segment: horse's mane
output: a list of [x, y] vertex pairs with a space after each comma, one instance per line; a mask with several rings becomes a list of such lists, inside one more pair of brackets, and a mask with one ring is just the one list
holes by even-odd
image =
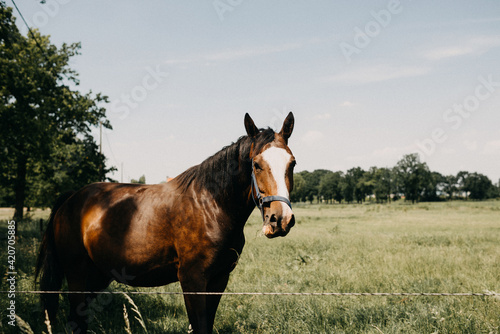
[[207, 190], [217, 199], [226, 198], [226, 196], [233, 194], [237, 183], [234, 178], [239, 177], [241, 173], [251, 174], [251, 167], [249, 163], [240, 165], [240, 161], [245, 161], [250, 162], [249, 157], [252, 144], [254, 144], [254, 151], [259, 152], [263, 146], [271, 142], [275, 139], [275, 132], [269, 128], [267, 129], [260, 129], [260, 132], [253, 138], [245, 136], [240, 137], [236, 142], [224, 147], [219, 151], [206, 159], [201, 163], [188, 169], [177, 177], [178, 187], [184, 192], [192, 183], [198, 190], [202, 188]]

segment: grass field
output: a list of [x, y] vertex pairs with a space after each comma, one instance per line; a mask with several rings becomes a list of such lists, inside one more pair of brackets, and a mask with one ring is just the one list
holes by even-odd
[[[293, 208], [298, 222], [287, 237], [270, 240], [260, 235], [261, 224], [258, 212], [254, 213], [245, 228], [247, 243], [226, 291], [241, 292], [469, 292], [500, 291], [500, 201], [482, 202], [422, 203], [415, 205], [396, 203], [385, 205], [297, 205]], [[224, 296], [217, 314], [214, 333], [500, 333], [500, 297], [386, 297], [372, 296], [354, 297], [310, 296]], [[181, 295], [132, 295], [132, 301], [121, 295], [101, 296], [94, 308], [96, 316], [90, 327], [94, 333], [125, 333], [127, 324], [123, 317], [125, 307], [131, 333], [187, 333], [188, 323]], [[37, 219], [49, 215], [45, 212], [35, 212], [33, 223], [20, 225], [16, 256], [18, 290], [33, 290], [33, 269], [40, 238]], [[36, 333], [47, 332], [41, 315], [37, 296], [17, 294], [16, 299], [16, 312]], [[0, 208], [0, 218], [4, 219], [0, 228], [1, 269], [4, 277], [7, 270], [5, 220], [13, 213]], [[19, 333], [7, 325], [6, 296], [2, 295], [0, 333]], [[63, 321], [68, 314], [68, 305], [64, 297], [59, 315]], [[132, 288], [113, 283], [111, 290], [132, 292]], [[180, 291], [178, 283], [157, 289], [161, 291]], [[54, 333], [64, 333], [63, 327], [52, 329]], [[6, 280], [2, 279], [1, 290], [7, 290]], [[142, 317], [143, 323], [136, 319], [138, 312]]]

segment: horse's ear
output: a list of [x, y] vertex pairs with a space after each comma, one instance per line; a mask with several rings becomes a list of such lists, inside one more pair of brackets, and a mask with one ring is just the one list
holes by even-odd
[[285, 140], [287, 142], [289, 137], [291, 136], [294, 126], [294, 117], [292, 112], [290, 112], [284, 121], [281, 131], [279, 133]]
[[258, 128], [255, 126], [254, 122], [248, 113], [245, 114], [244, 122], [246, 131], [248, 135], [248, 136], [253, 137], [259, 132]]

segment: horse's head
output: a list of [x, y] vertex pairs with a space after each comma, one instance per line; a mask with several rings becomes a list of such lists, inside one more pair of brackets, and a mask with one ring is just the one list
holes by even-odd
[[293, 115], [290, 111], [284, 122], [281, 131], [277, 133], [272, 132], [274, 138], [267, 138], [265, 144], [262, 140], [265, 135], [269, 137], [269, 131], [266, 135], [258, 129], [248, 114], [245, 115], [245, 127], [248, 135], [254, 139], [254, 143], [250, 157], [252, 160], [252, 178], [251, 195], [254, 199], [262, 214], [263, 222], [263, 232], [269, 238], [287, 235], [290, 229], [296, 223], [289, 198], [289, 195], [293, 187], [293, 169], [295, 165], [295, 159], [291, 151], [288, 146], [288, 139], [293, 131], [294, 121]]

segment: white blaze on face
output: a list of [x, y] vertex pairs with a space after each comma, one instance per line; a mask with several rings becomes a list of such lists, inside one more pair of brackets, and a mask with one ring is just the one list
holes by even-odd
[[[275, 181], [277, 189], [277, 193], [272, 195], [282, 196], [289, 199], [289, 194], [288, 189], [286, 185], [285, 179], [287, 167], [289, 162], [292, 157], [286, 150], [281, 148], [275, 147], [271, 147], [262, 153], [262, 157], [267, 163], [270, 168], [271, 173]], [[283, 215], [288, 215], [293, 213], [290, 208], [285, 202], [281, 202]]]

